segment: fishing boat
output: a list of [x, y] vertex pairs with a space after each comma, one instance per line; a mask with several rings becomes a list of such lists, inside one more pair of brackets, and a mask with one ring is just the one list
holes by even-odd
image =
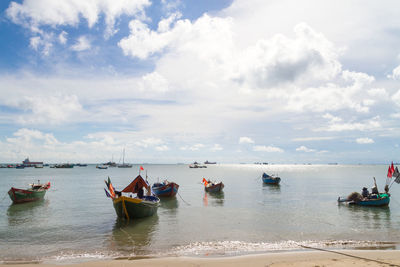
[[[121, 191], [116, 191], [111, 183], [110, 178], [105, 182], [107, 186], [109, 191], [105, 190], [107, 197], [110, 197], [112, 200], [114, 208], [118, 217], [127, 219], [134, 218], [138, 218], [151, 216], [156, 213], [159, 205], [160, 199], [156, 196], [152, 194], [150, 184], [139, 175], [130, 183], [130, 184]], [[147, 193], [145, 196], [143, 188], [146, 189]]]
[[278, 177], [271, 176], [265, 173], [264, 172], [262, 176], [262, 180], [265, 184], [278, 185], [280, 183], [281, 179], [282, 178]]
[[[371, 193], [369, 193], [368, 189], [365, 187], [362, 188], [362, 193], [354, 192], [349, 195], [350, 196], [344, 197], [338, 197], [338, 203], [345, 203], [350, 205], [369, 206], [379, 207], [384, 206], [388, 206], [390, 202], [390, 197], [389, 188], [390, 190], [389, 182], [391, 181], [387, 180], [385, 187], [385, 193], [380, 193], [377, 186], [375, 177], [373, 177], [374, 182], [374, 186], [372, 188]], [[393, 173], [397, 177], [392, 183], [395, 182], [400, 183], [400, 175], [396, 166], [396, 173], [392, 166], [394, 172], [389, 174], [391, 179]]]
[[96, 168], [99, 169], [108, 169], [108, 166], [102, 165], [96, 165]]
[[34, 183], [30, 184], [30, 188], [26, 189], [20, 189], [12, 187], [11, 188], [8, 192], [9, 195], [14, 204], [36, 201], [44, 198], [46, 192], [50, 187], [50, 182], [49, 182], [45, 184], [41, 184], [39, 180], [37, 184]]
[[376, 207], [389, 205], [390, 199], [390, 194], [386, 193], [380, 193], [375, 196], [367, 197], [349, 197], [343, 198], [339, 197], [338, 200], [339, 203], [346, 203], [350, 205], [369, 206], [376, 206]]
[[65, 163], [63, 164], [57, 164], [56, 163], [55, 168], [73, 168], [74, 166], [74, 164]]
[[218, 183], [210, 181], [211, 180], [206, 180], [204, 177], [202, 183], [203, 181], [204, 187], [206, 192], [215, 193], [222, 192], [223, 187], [224, 189], [224, 184], [221, 182]]
[[179, 187], [179, 185], [173, 182], [170, 182], [166, 180], [164, 182], [160, 183], [158, 182], [153, 184], [152, 189], [155, 195], [156, 195], [159, 197], [172, 197], [176, 195], [178, 191]]

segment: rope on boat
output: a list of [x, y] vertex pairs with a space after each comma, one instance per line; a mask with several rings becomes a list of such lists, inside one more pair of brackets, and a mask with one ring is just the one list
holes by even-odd
[[302, 245], [298, 245], [303, 248], [316, 250], [320, 251], [333, 253], [349, 257], [360, 259], [362, 260], [375, 262], [381, 264], [385, 264], [391, 266], [395, 266], [400, 267], [400, 265], [395, 264], [382, 261], [368, 258], [358, 256], [345, 253], [326, 249], [319, 248]]
[[185, 201], [181, 196], [179, 192], [177, 192], [177, 193], [184, 203], [190, 206], [191, 206], [191, 204]]

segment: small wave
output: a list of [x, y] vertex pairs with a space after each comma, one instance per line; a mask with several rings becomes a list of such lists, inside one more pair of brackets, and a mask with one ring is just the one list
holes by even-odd
[[272, 252], [287, 251], [304, 250], [304, 247], [317, 248], [322, 249], [326, 248], [333, 249], [366, 249], [371, 248], [371, 249], [395, 246], [395, 243], [391, 242], [367, 241], [341, 240], [333, 241], [329, 240], [323, 241], [296, 241], [288, 240], [290, 241], [274, 242], [270, 243], [264, 242], [260, 242], [256, 243], [239, 241], [228, 241], [206, 242], [195, 242], [188, 245], [180, 246], [175, 247], [173, 250], [169, 251], [168, 255], [173, 256], [229, 256], [249, 254], [257, 253]]
[[85, 252], [81, 253], [71, 252], [63, 252], [61, 254], [49, 257], [43, 259], [42, 262], [50, 264], [52, 263], [55, 264], [66, 263], [70, 264], [96, 260], [104, 260], [113, 259], [119, 257], [120, 255], [116, 253], [110, 254], [111, 253], [101, 252]]

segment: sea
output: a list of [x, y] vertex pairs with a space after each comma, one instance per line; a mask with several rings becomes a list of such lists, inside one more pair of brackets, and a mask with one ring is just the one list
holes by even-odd
[[[48, 168], [0, 169], [0, 263], [20, 262], [69, 263], [115, 259], [133, 259], [147, 257], [183, 256], [196, 257], [218, 257], [315, 249], [399, 249], [400, 235], [400, 185], [394, 183], [390, 190], [392, 196], [389, 206], [384, 208], [350, 206], [336, 202], [339, 196], [346, 196], [355, 191], [360, 192], [365, 185], [370, 191], [376, 177], [378, 188], [382, 192], [386, 181], [387, 165], [302, 165], [214, 164], [204, 168], [192, 169], [186, 164], [155, 165], [145, 164], [141, 176], [147, 176], [150, 183], [167, 180], [180, 184], [179, 193], [175, 198], [161, 200], [157, 214], [151, 217], [127, 221], [117, 218], [111, 199], [106, 197], [104, 180], [110, 178], [115, 188], [120, 191], [138, 175], [140, 165], [135, 165], [131, 168], [120, 168], [96, 169], [94, 165], [64, 169]], [[11, 187], [27, 188], [29, 184], [38, 181], [52, 183], [43, 201], [13, 205], [7, 193]], [[225, 187], [222, 194], [207, 194], [201, 182], [203, 178], [225, 183]], [[261, 177], [263, 172], [281, 177], [281, 184], [277, 186], [263, 184]]]

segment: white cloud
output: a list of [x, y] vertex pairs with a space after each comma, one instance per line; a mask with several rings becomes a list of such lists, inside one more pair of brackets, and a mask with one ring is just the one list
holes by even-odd
[[223, 147], [219, 144], [214, 144], [214, 146], [209, 150], [216, 152], [214, 151], [219, 151], [223, 150]]
[[161, 75], [160, 74], [156, 72], [152, 72], [152, 73], [145, 74], [142, 78], [142, 80], [139, 86], [143, 91], [158, 92], [162, 93], [168, 91], [169, 87], [168, 81]]
[[398, 90], [392, 97], [392, 101], [398, 106], [400, 106], [400, 90]]
[[254, 144], [254, 140], [250, 139], [252, 138], [246, 137], [240, 137], [239, 140], [239, 144]]
[[25, 96], [13, 104], [13, 106], [27, 111], [29, 113], [17, 117], [17, 122], [24, 125], [42, 124], [51, 125], [56, 125], [73, 122], [74, 117], [84, 113], [83, 109], [76, 95], [61, 95], [59, 96], [48, 96], [44, 98], [40, 96]]
[[392, 79], [395, 80], [399, 80], [400, 78], [400, 65], [398, 66], [394, 69], [393, 68], [392, 74], [387, 76], [387, 77]]
[[204, 148], [204, 145], [202, 144], [197, 144], [190, 146], [186, 146], [180, 147], [180, 150], [187, 151], [185, 150], [197, 151], [201, 149], [202, 148]]
[[[163, 144], [163, 141], [161, 139], [150, 137], [151, 138], [147, 138], [140, 141], [135, 142], [135, 145], [146, 148], [150, 146], [155, 146]], [[160, 147], [162, 147], [161, 145]]]
[[105, 37], [113, 35], [116, 31], [114, 27], [116, 19], [123, 15], [134, 16], [143, 16], [145, 8], [150, 5], [150, 0], [95, 0], [91, 1], [69, 0], [58, 1], [46, 0], [23, 0], [22, 4], [15, 2], [11, 2], [6, 12], [7, 15], [14, 23], [19, 24], [31, 29], [34, 32], [40, 32], [42, 26], [51, 26], [55, 28], [58, 26], [77, 26], [82, 18], [86, 20], [91, 29], [98, 21], [103, 14], [106, 25]]
[[325, 137], [321, 136], [323, 137], [305, 137], [293, 138], [292, 141], [300, 142], [309, 141], [317, 141], [332, 140], [336, 138], [337, 137], [329, 136]]
[[330, 120], [331, 123], [335, 123], [340, 122], [343, 120], [339, 117], [334, 116], [331, 114], [327, 113], [322, 116], [322, 117], [326, 119]]
[[370, 144], [374, 143], [374, 140], [370, 138], [357, 138], [356, 141], [356, 143], [361, 144]]
[[75, 44], [71, 46], [71, 49], [75, 51], [79, 52], [90, 49], [91, 47], [91, 43], [89, 39], [85, 36], [80, 36], [77, 40]]
[[369, 120], [365, 122], [357, 122], [337, 123], [333, 123], [324, 128], [319, 128], [315, 130], [317, 131], [327, 131], [331, 132], [352, 131], [369, 131], [374, 130], [381, 129], [381, 124], [378, 120], [378, 118], [374, 118], [371, 120]]
[[58, 41], [62, 44], [66, 44], [67, 40], [68, 33], [64, 31], [63, 31], [59, 34], [58, 39]]
[[162, 146], [157, 146], [156, 145], [155, 150], [160, 151], [168, 151], [169, 149], [169, 147], [165, 145], [160, 145]]
[[281, 153], [285, 151], [284, 150], [278, 147], [271, 146], [267, 146], [259, 145], [253, 147], [253, 151], [262, 152], [277, 152]]
[[317, 150], [308, 148], [305, 146], [301, 146], [297, 148], [296, 147], [296, 151], [304, 152], [308, 153], [313, 152], [317, 152], [315, 151]]
[[35, 36], [30, 38], [30, 47], [36, 51], [41, 51], [42, 55], [47, 56], [50, 54], [51, 49], [53, 46], [52, 41], [53, 35], [51, 34], [44, 34], [41, 36]]

